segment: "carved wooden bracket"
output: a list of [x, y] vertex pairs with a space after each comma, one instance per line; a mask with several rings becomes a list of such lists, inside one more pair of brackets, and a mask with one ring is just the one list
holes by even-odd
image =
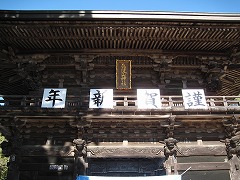
[[94, 57], [95, 56], [83, 56], [75, 55], [74, 58], [76, 63], [75, 67], [77, 71], [77, 76], [76, 81], [78, 85], [83, 85], [83, 86], [87, 84], [91, 80], [88, 80], [92, 77], [90, 75], [90, 71], [94, 70], [93, 69], [93, 67], [91, 63], [93, 61]]
[[161, 127], [165, 128], [166, 136], [169, 137], [173, 137], [174, 135], [174, 130], [175, 128], [180, 126], [181, 125], [180, 123], [175, 121], [176, 116], [170, 116], [169, 119], [168, 118], [166, 122], [161, 122]]
[[228, 118], [224, 118], [222, 122], [223, 122], [223, 126], [225, 127], [226, 137], [229, 138], [230, 138], [236, 135], [236, 134], [239, 129], [240, 125], [240, 121], [239, 117], [238, 117], [235, 115], [231, 116], [233, 117], [226, 119]]
[[1, 60], [3, 56], [5, 60], [9, 62], [15, 61], [16, 57], [15, 51], [16, 51], [13, 47], [9, 46], [5, 49], [2, 49], [0, 53]]
[[236, 46], [234, 46], [231, 51], [230, 54], [230, 64], [239, 64], [240, 62], [240, 47]]
[[239, 158], [240, 156], [240, 132], [239, 125], [240, 127], [239, 120], [240, 122], [239, 118], [234, 115], [233, 115], [231, 119], [224, 119], [223, 122], [224, 127], [225, 125], [226, 138], [223, 142], [225, 143], [226, 147], [227, 155], [229, 160], [233, 158], [234, 155]]

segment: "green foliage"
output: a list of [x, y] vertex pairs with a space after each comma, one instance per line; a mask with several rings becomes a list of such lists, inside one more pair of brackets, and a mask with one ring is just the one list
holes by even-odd
[[[3, 156], [2, 154], [2, 150], [0, 147], [0, 180], [4, 180], [6, 179], [7, 171], [7, 163], [9, 158]], [[3, 137], [0, 133], [0, 144], [5, 140], [4, 135]]]

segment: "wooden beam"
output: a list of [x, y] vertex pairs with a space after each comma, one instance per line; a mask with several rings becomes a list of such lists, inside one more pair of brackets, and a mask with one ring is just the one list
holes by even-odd
[[73, 163], [66, 163], [52, 164], [36, 163], [20, 163], [19, 166], [19, 170], [22, 171], [34, 171], [51, 172], [72, 172], [74, 170]]
[[[128, 141], [120, 143], [99, 143], [98, 145], [94, 145], [94, 143], [89, 144], [88, 149], [91, 153], [87, 153], [89, 158], [124, 157], [150, 157], [148, 158], [164, 157], [163, 144], [157, 143], [156, 144], [150, 143], [140, 143], [142, 144], [137, 143], [127, 142]], [[212, 142], [211, 145], [197, 145], [197, 143], [178, 143], [178, 148], [181, 153], [178, 153], [178, 156], [226, 156], [225, 144], [218, 142]], [[63, 156], [61, 157], [73, 156], [73, 151], [74, 147], [70, 145], [66, 146], [46, 145], [26, 145], [21, 147], [21, 156]]]
[[[121, 145], [115, 146], [107, 145], [109, 143], [106, 143], [106, 145], [91, 146], [87, 146], [89, 147], [87, 148], [93, 152], [92, 154], [88, 154], [90, 158], [94, 158], [115, 157], [147, 157], [151, 158], [158, 157], [164, 157], [164, 153], [163, 146], [162, 144], [151, 145], [146, 143], [141, 145], [136, 145], [129, 143], [129, 145], [125, 146]], [[179, 142], [178, 147], [181, 153], [182, 154], [178, 153], [178, 156], [226, 156], [226, 154], [225, 145], [223, 144], [215, 143], [213, 141], [211, 145], [197, 145], [193, 143], [180, 143]]]
[[41, 145], [24, 145], [26, 146], [22, 146], [20, 152], [21, 152], [20, 155], [23, 156], [55, 156], [66, 157], [75, 155], [73, 153], [74, 148], [72, 147], [74, 146], [59, 146]]
[[196, 163], [177, 163], [177, 170], [179, 171], [183, 171], [189, 168], [190, 167], [191, 167], [190, 171], [205, 171], [222, 170], [230, 170], [230, 166], [228, 162], [200, 162]]
[[216, 52], [196, 51], [172, 51], [168, 50], [168, 51], [148, 49], [147, 50], [143, 49], [137, 50], [139, 49], [123, 49], [119, 50], [115, 49], [103, 49], [99, 48], [97, 49], [60, 49], [62, 50], [56, 49], [44, 49], [40, 50], [36, 49], [28, 51], [22, 50], [17, 54], [20, 55], [40, 54], [57, 54], [61, 55], [63, 53], [73, 54], [90, 55], [108, 55], [109, 57], [109, 54], [114, 55], [118, 55], [118, 56], [122, 55], [124, 56], [135, 55], [140, 56], [138, 55], [143, 55], [145, 56], [146, 54], [151, 55], [157, 54], [164, 55], [172, 55], [177, 56], [175, 55], [181, 56], [179, 55], [204, 56], [221, 56], [226, 57], [226, 54], [222, 52], [214, 51]]

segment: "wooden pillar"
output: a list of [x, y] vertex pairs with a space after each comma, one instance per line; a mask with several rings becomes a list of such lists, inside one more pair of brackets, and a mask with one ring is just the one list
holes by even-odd
[[166, 172], [167, 175], [176, 175], [178, 174], [177, 167], [177, 158], [173, 156], [171, 156], [165, 161], [164, 165]]
[[7, 180], [19, 180], [19, 173], [20, 175], [17, 162], [16, 157], [15, 155], [11, 155], [10, 158], [9, 163], [7, 176]]

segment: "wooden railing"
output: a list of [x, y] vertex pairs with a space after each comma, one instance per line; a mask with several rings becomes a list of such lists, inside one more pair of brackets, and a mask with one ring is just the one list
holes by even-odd
[[[240, 96], [206, 96], [206, 100], [208, 108], [208, 110], [211, 109], [215, 109], [220, 108], [218, 109], [225, 108], [230, 109], [239, 108], [240, 110]], [[181, 96], [161, 96], [161, 107], [164, 109], [175, 109], [184, 108], [183, 99], [183, 97]], [[137, 101], [136, 96], [115, 96], [114, 99], [114, 109], [115, 107], [118, 108], [137, 108]]]
[[[41, 106], [42, 97], [38, 96], [29, 96], [7, 95], [0, 95], [0, 109], [4, 108], [5, 109], [12, 107], [18, 108], [21, 107], [36, 107], [40, 108]], [[206, 96], [206, 101], [208, 106], [208, 110], [211, 109], [223, 108], [232, 109], [238, 109], [238, 107], [240, 111], [240, 96]], [[115, 109], [136, 109], [137, 107], [137, 97], [132, 95], [125, 95], [123, 96], [114, 96], [113, 100], [114, 108]], [[175, 109], [184, 108], [182, 96], [161, 96], [161, 105], [163, 109]], [[71, 95], [66, 97], [66, 104], [65, 108], [83, 108], [88, 109], [89, 97], [90, 96], [71, 96]]]

